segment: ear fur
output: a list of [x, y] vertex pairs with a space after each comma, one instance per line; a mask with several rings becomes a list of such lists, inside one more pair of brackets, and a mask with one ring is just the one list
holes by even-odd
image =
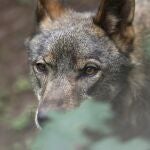
[[132, 25], [134, 17], [135, 7], [135, 0], [101, 0], [100, 3], [98, 11], [95, 17], [94, 18], [94, 23], [104, 29], [105, 32], [116, 42], [118, 47], [125, 53], [131, 51], [131, 48], [128, 48], [127, 45], [132, 45], [132, 44], [134, 40], [134, 30]]
[[52, 20], [54, 20], [61, 16], [62, 15], [64, 11], [64, 7], [63, 6], [59, 0], [37, 0], [37, 6], [36, 13], [37, 23], [40, 23], [42, 21], [47, 17], [48, 17]]

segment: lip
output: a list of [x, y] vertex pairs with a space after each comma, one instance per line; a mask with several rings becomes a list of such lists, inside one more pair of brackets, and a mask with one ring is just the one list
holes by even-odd
[[41, 130], [42, 128], [39, 123], [38, 120], [38, 108], [35, 113], [35, 123], [37, 128]]

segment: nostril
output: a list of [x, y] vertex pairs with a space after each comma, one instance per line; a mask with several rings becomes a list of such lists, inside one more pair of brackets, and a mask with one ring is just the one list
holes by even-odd
[[49, 121], [49, 118], [46, 112], [41, 112], [43, 111], [39, 112], [38, 111], [37, 119], [40, 126], [42, 126], [47, 122]]

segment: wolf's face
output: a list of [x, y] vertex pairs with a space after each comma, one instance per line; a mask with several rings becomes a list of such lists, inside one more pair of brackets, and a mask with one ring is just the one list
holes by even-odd
[[[120, 13], [116, 15], [109, 6], [113, 4], [112, 1], [102, 7], [100, 3], [100, 8], [96, 16], [92, 13], [78, 13], [71, 10], [64, 9], [61, 4], [56, 1], [50, 0], [48, 1], [42, 0], [38, 2], [37, 14], [38, 28], [36, 34], [28, 41], [28, 45], [30, 60], [30, 66], [35, 92], [39, 100], [39, 105], [37, 113], [39, 122], [45, 119], [47, 111], [51, 109], [65, 110], [74, 108], [80, 105], [81, 101], [90, 98], [97, 100], [104, 100], [113, 101], [122, 90], [123, 90], [127, 83], [127, 77], [132, 65], [128, 52], [133, 50], [133, 36], [126, 36], [128, 31], [132, 35], [132, 24], [130, 23], [133, 18], [132, 13], [133, 15], [132, 9], [128, 9], [129, 18], [122, 11], [122, 15], [119, 4], [115, 11]], [[119, 2], [122, 4], [126, 4], [130, 0], [123, 0], [125, 3]], [[121, 17], [125, 17], [123, 21], [120, 21]], [[122, 22], [123, 22], [124, 29], [122, 29]]]

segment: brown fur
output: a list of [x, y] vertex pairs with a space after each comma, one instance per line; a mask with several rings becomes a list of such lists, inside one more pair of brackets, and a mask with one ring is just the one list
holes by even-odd
[[[38, 0], [37, 7], [37, 11], [38, 15], [37, 16], [37, 20], [38, 22], [42, 20], [46, 17], [46, 19], [48, 15], [52, 20], [57, 18], [61, 16], [62, 15], [64, 11], [64, 7], [57, 1], [59, 0], [40, 0], [39, 2]], [[44, 8], [46, 9], [43, 9]]]

